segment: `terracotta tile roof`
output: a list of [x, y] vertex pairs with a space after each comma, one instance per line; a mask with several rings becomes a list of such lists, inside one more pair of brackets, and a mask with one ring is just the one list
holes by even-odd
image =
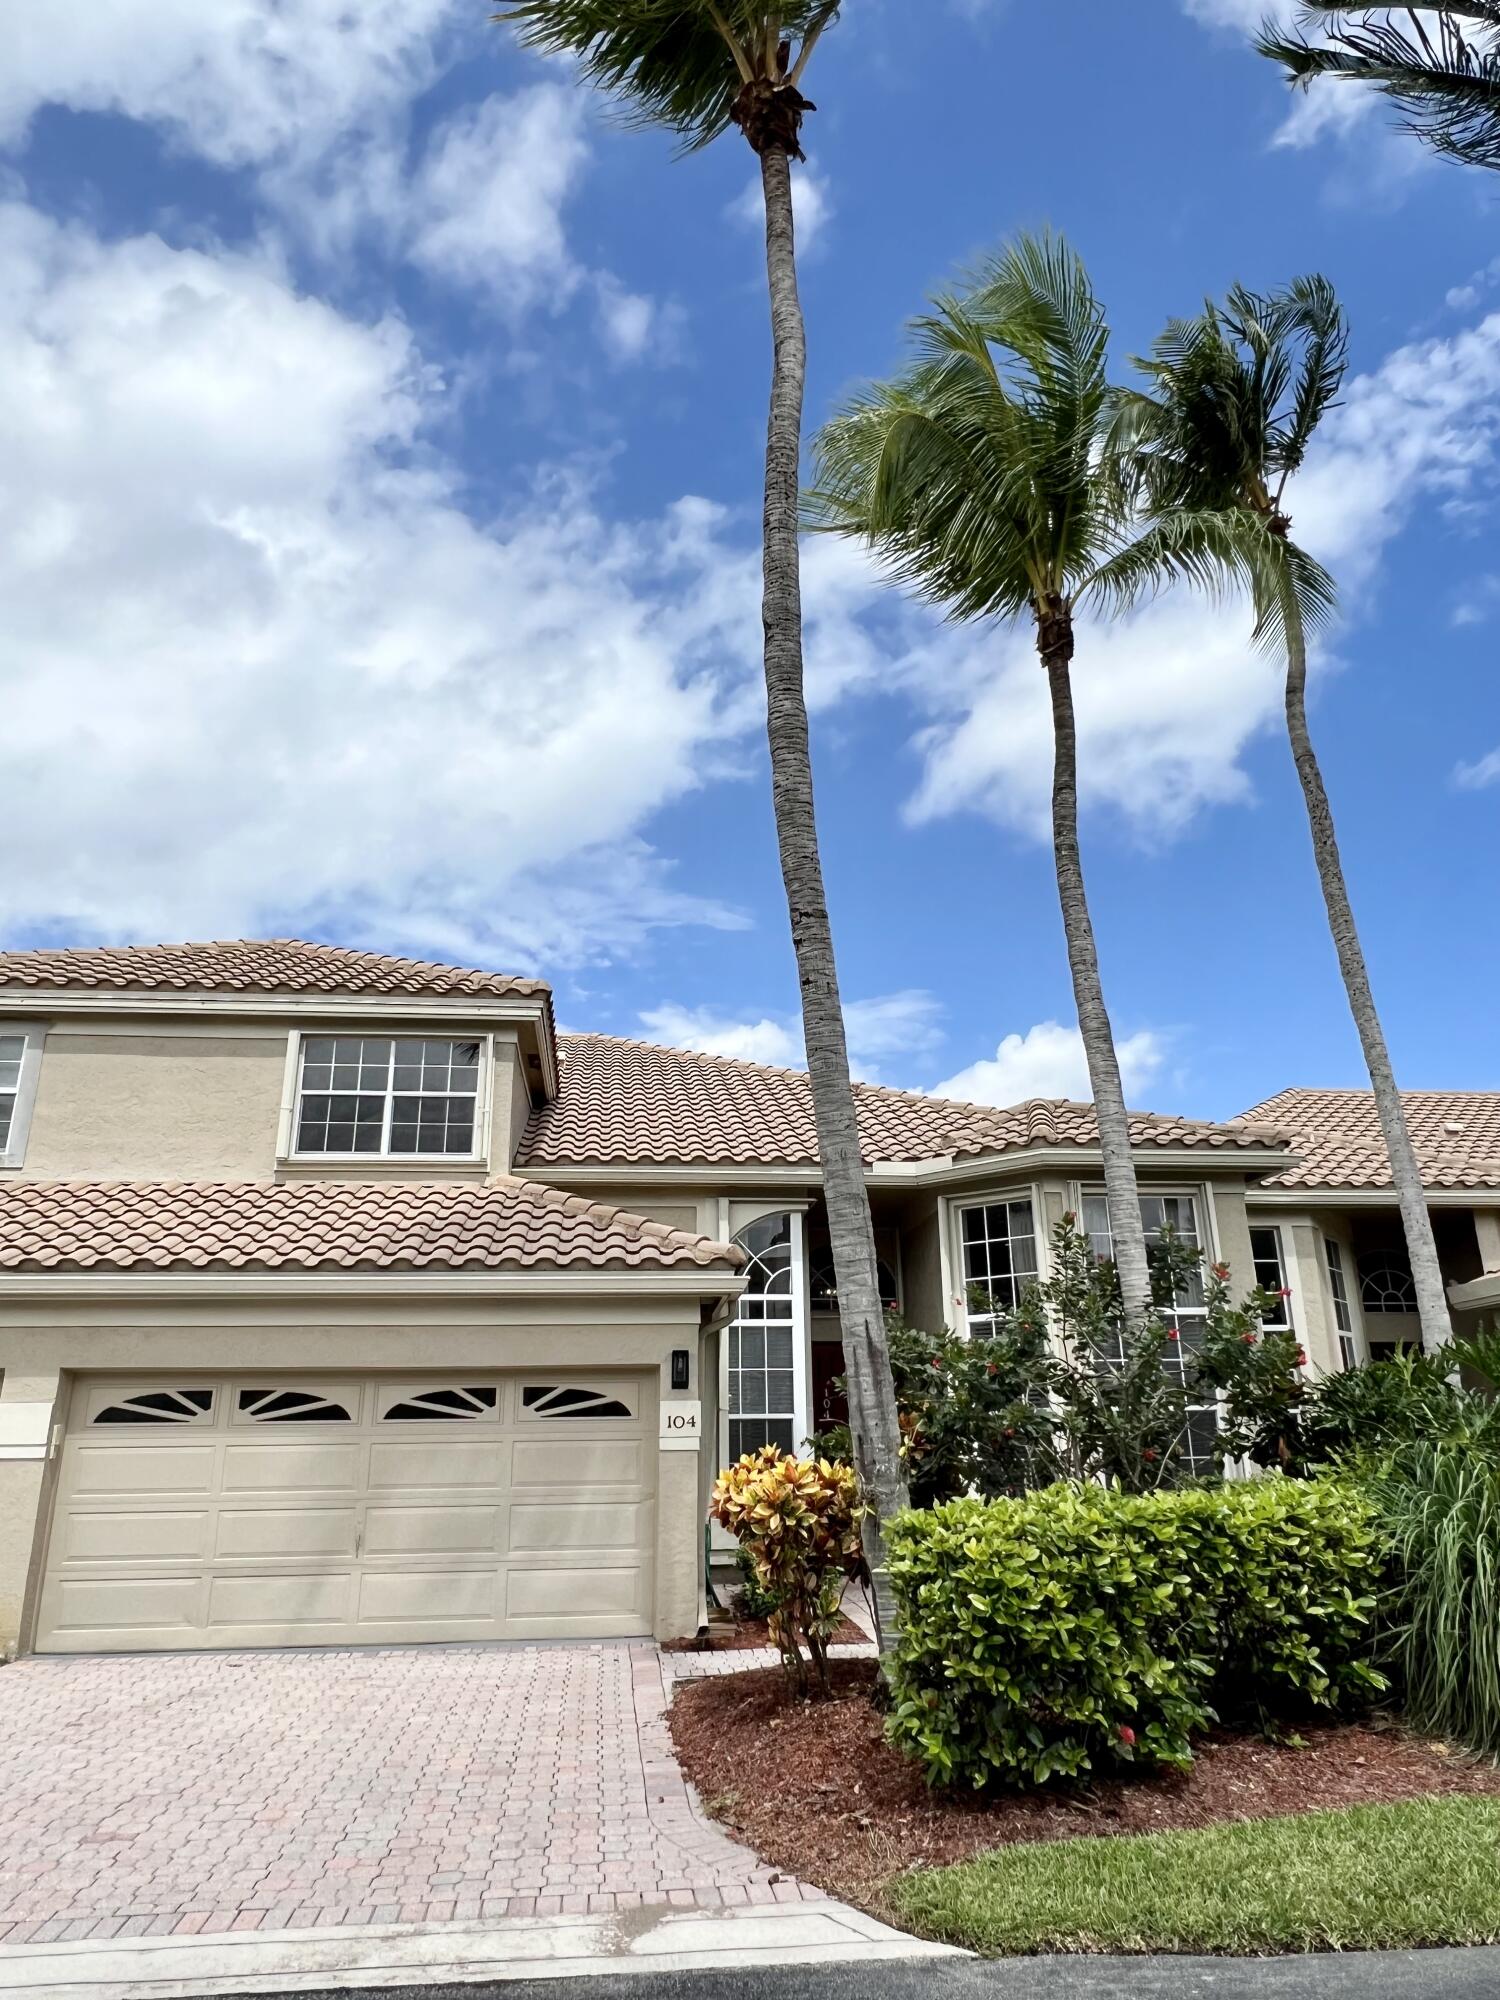
[[0, 1189], [0, 1271], [176, 1269], [468, 1270], [738, 1268], [744, 1260], [738, 1249], [534, 1183], [510, 1180], [488, 1184], [15, 1182]]
[[[817, 1151], [809, 1082], [803, 1073], [599, 1035], [560, 1035], [561, 1081], [558, 1098], [532, 1113], [517, 1162], [531, 1166], [597, 1163], [738, 1163], [812, 1165]], [[855, 1085], [865, 1161], [872, 1163], [1003, 1153], [1034, 1146], [1089, 1146], [1098, 1142], [1092, 1107], [1064, 1100], [1034, 1100], [1005, 1109], [954, 1102], [867, 1084]], [[1199, 1146], [1226, 1151], [1260, 1149], [1282, 1143], [1275, 1133], [1148, 1114], [1133, 1114], [1131, 1133], [1140, 1147]]]
[[0, 985], [52, 989], [160, 990], [436, 996], [550, 997], [550, 987], [543, 981], [289, 939], [274, 939], [0, 952]]
[[[1391, 1188], [1392, 1178], [1371, 1091], [1291, 1088], [1273, 1096], [1244, 1114], [1247, 1120], [1274, 1124], [1290, 1136], [1298, 1164], [1267, 1181], [1268, 1186], [1344, 1189]], [[1407, 1091], [1401, 1094], [1424, 1183], [1434, 1188], [1500, 1188], [1500, 1092]]]

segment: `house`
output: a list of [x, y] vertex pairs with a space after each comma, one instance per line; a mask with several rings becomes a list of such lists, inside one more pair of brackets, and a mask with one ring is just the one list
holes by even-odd
[[[829, 1407], [842, 1359], [808, 1084], [803, 1074], [596, 1035], [559, 1035], [543, 982], [291, 941], [0, 953], [0, 1645], [50, 1652], [684, 1634], [701, 1622], [706, 1490], [720, 1462], [768, 1439], [794, 1447]], [[1369, 1104], [1359, 1093], [1288, 1091], [1227, 1125], [1140, 1113], [1133, 1122], [1145, 1214], [1279, 1292], [1318, 1369], [1348, 1366], [1412, 1333], [1410, 1283]], [[1066, 1208], [1079, 1212], [1101, 1252], [1110, 1244], [1090, 1107], [1041, 1100], [999, 1110], [857, 1085], [885, 1294], [914, 1324], [975, 1324], [1045, 1267], [1049, 1234]], [[1500, 1295], [1500, 1096], [1411, 1099], [1455, 1299], [1478, 1311]], [[1175, 1307], [1188, 1346], [1201, 1295], [1191, 1286]], [[1215, 1414], [1197, 1412], [1192, 1450], [1207, 1452]]]

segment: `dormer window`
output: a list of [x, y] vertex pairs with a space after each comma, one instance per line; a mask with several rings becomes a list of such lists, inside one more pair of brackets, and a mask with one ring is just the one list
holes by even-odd
[[302, 1041], [294, 1146], [298, 1155], [474, 1158], [477, 1150], [481, 1047], [479, 1040], [329, 1036], [308, 1036]]

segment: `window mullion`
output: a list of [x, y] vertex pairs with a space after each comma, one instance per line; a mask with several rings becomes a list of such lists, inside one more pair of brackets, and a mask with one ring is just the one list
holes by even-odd
[[388, 1044], [387, 1067], [383, 1113], [381, 1151], [382, 1156], [390, 1156], [394, 1097], [394, 1061], [395, 1043], [393, 1038]]

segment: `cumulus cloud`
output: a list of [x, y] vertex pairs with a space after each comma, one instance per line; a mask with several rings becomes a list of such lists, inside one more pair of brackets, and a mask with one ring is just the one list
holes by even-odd
[[444, 388], [399, 321], [363, 325], [296, 291], [270, 258], [174, 249], [149, 236], [109, 244], [15, 202], [0, 208], [0, 595], [6, 606], [0, 661], [8, 696], [0, 771], [11, 833], [0, 885], [0, 923], [116, 937], [259, 929], [272, 918], [478, 955], [565, 962], [629, 946], [657, 923], [739, 921], [732, 912], [682, 894], [640, 833], [652, 813], [740, 759], [731, 741], [753, 712], [735, 659], [716, 658], [700, 641], [724, 552], [688, 502], [644, 523], [609, 525], [582, 484], [562, 472], [526, 485], [506, 519], [474, 519], [459, 478], [426, 436]]
[[[641, 1027], [648, 1037], [663, 1044], [778, 1066], [800, 1068], [805, 1064], [800, 1016], [770, 1015], [742, 1020], [707, 1007], [693, 1008], [669, 1002], [640, 1014]], [[931, 1052], [941, 1039], [941, 1004], [933, 994], [917, 988], [847, 1003], [845, 1021], [852, 1072], [865, 1080], [880, 1081], [894, 1061], [898, 1077]]]
[[[628, 362], [662, 350], [664, 336], [681, 312], [629, 291], [614, 274], [582, 265], [567, 242], [566, 212], [589, 167], [587, 94], [566, 81], [544, 81], [461, 105], [440, 119], [419, 145], [413, 138], [413, 108], [461, 52], [470, 17], [452, 0], [377, 0], [351, 11], [344, 0], [226, 0], [207, 8], [175, 0], [104, 0], [89, 16], [47, 19], [33, 8], [17, 23], [0, 76], [0, 145], [19, 146], [36, 111], [45, 105], [118, 113], [160, 129], [174, 145], [222, 167], [248, 172], [283, 230], [339, 271], [355, 244], [369, 238], [442, 283], [472, 291], [510, 323], [538, 307], [557, 312], [585, 290], [595, 299], [598, 332], [611, 359]], [[497, 60], [503, 48], [498, 30], [489, 29]]]
[[[978, 1060], [934, 1088], [935, 1096], [1006, 1107], [1033, 1098], [1069, 1098], [1086, 1102], [1091, 1095], [1083, 1043], [1079, 1030], [1051, 1020], [1003, 1037], [993, 1057]], [[1165, 1040], [1154, 1031], [1144, 1030], [1116, 1042], [1116, 1051], [1128, 1101], [1147, 1089], [1160, 1071], [1166, 1056]]]

